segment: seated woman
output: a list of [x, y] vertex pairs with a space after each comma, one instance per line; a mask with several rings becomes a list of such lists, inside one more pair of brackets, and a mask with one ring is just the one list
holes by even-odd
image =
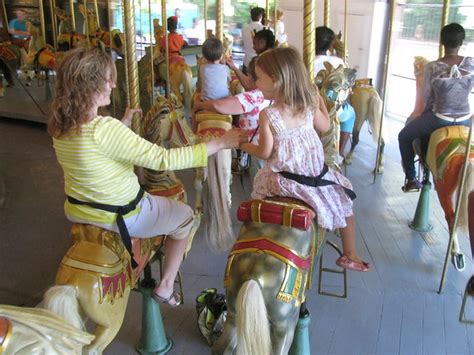
[[[315, 75], [317, 75], [319, 71], [325, 69], [324, 62], [329, 62], [334, 68], [338, 68], [341, 65], [346, 68], [344, 61], [340, 58], [336, 56], [328, 54], [335, 45], [336, 37], [335, 33], [329, 28], [325, 26], [316, 27], [316, 52], [314, 70]], [[343, 155], [344, 150], [351, 133], [352, 133], [355, 121], [355, 111], [349, 103], [345, 102], [342, 107], [342, 109], [339, 113], [340, 131], [339, 154]]]
[[415, 154], [412, 144], [415, 139], [420, 138], [424, 156], [425, 155], [431, 133], [441, 127], [453, 125], [462, 125], [469, 126], [471, 114], [469, 103], [469, 97], [473, 84], [474, 61], [472, 57], [457, 55], [465, 37], [465, 31], [463, 27], [455, 22], [442, 27], [440, 38], [446, 54], [441, 58], [426, 65], [424, 73], [423, 90], [423, 97], [426, 105], [425, 110], [420, 116], [409, 123], [400, 131], [398, 138], [403, 167], [405, 172], [405, 183], [401, 190], [405, 192], [421, 189], [422, 184], [417, 180], [414, 161]]
[[[167, 19], [167, 28], [169, 32], [168, 37], [168, 42], [169, 56], [170, 64], [177, 63], [184, 63], [185, 61], [180, 52], [182, 47], [187, 46], [187, 42], [184, 40], [182, 35], [176, 32], [177, 28], [177, 16], [172, 16]], [[163, 37], [160, 44], [162, 52], [164, 53], [166, 46], [166, 39], [167, 38]]]
[[[99, 108], [110, 104], [110, 94], [116, 83], [116, 69], [111, 56], [97, 48], [93, 49], [78, 48], [68, 52], [57, 72], [56, 81], [56, 96], [52, 104], [47, 132], [52, 136], [57, 158], [63, 170], [67, 199], [64, 205], [66, 216], [71, 222], [89, 224], [120, 233], [127, 245], [127, 237], [146, 238], [167, 234], [163, 275], [151, 296], [156, 300], [174, 306], [180, 305], [180, 296], [173, 291], [173, 286], [187, 243], [187, 239], [193, 223], [193, 213], [190, 207], [178, 201], [151, 195], [143, 191], [134, 172], [134, 166], [163, 171], [207, 166], [207, 157], [222, 149], [238, 147], [239, 140], [246, 141], [247, 137], [236, 130], [230, 130], [222, 137], [198, 145], [167, 150], [140, 137], [128, 128], [132, 114], [140, 110], [127, 110], [122, 122], [112, 117], [104, 117], [97, 114]], [[125, 207], [130, 212], [110, 211]]]

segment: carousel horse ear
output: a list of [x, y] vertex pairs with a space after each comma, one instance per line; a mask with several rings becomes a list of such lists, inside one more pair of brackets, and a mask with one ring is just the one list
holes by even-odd
[[328, 73], [332, 71], [333, 71], [333, 67], [331, 63], [327, 61], [326, 60], [323, 64], [325, 68]]

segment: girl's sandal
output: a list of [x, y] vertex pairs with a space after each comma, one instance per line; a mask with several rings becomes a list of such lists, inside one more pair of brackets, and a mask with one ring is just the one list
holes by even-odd
[[[164, 303], [174, 308], [174, 307], [178, 307], [182, 303], [182, 299], [180, 295], [180, 294], [175, 291], [173, 291], [170, 296], [166, 298], [158, 295], [154, 292], [151, 293], [151, 296], [154, 301], [158, 303]], [[172, 300], [173, 301], [175, 302], [173, 304]]]
[[371, 270], [371, 267], [369, 263], [365, 262], [358, 262], [351, 259], [344, 255], [342, 256], [336, 260], [336, 265], [337, 265], [343, 268], [361, 272], [367, 272]]

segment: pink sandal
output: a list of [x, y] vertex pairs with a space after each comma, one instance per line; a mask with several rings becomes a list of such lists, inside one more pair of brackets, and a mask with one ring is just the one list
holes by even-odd
[[351, 259], [344, 255], [342, 256], [336, 260], [336, 265], [337, 265], [343, 268], [361, 272], [367, 272], [371, 270], [371, 267], [369, 263], [365, 262], [358, 262]]

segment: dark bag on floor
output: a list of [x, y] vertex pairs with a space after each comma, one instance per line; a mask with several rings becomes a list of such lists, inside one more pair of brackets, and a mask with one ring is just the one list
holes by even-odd
[[198, 327], [201, 333], [207, 341], [210, 346], [212, 346], [222, 333], [226, 317], [227, 311], [225, 297], [223, 294], [219, 294], [215, 288], [210, 288], [201, 292], [201, 293], [196, 299], [196, 309], [198, 317]]

